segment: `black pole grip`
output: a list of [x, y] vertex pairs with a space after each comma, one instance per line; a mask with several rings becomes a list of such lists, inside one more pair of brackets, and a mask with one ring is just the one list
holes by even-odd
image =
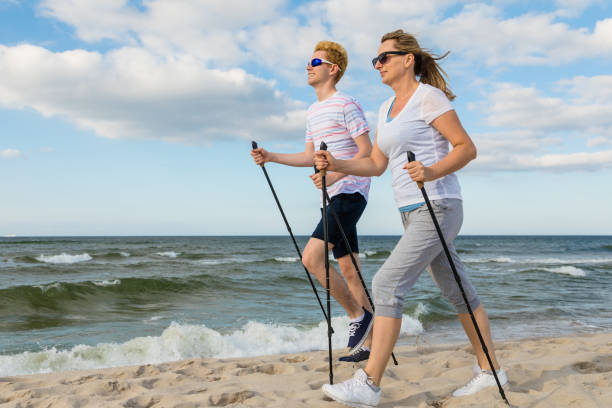
[[258, 147], [257, 142], [253, 141], [252, 142], [252, 147], [253, 149], [257, 149]]
[[413, 152], [412, 151], [408, 151], [407, 154], [408, 162], [412, 162], [415, 161], [415, 156]]
[[[325, 142], [322, 141], [320, 145], [320, 150], [324, 150], [325, 151], [327, 150], [327, 146]], [[323, 177], [325, 177], [326, 173], [326, 169], [324, 169], [320, 171], [321, 172]], [[315, 172], [319, 172], [319, 170], [316, 169], [316, 165], [313, 167], [315, 168]]]

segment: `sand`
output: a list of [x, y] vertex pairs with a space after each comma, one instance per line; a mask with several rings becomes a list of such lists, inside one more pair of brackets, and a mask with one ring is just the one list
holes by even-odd
[[[285, 408], [340, 407], [344, 406], [326, 398], [319, 388], [329, 381], [327, 351], [233, 359], [196, 359], [160, 364], [0, 378], [0, 407], [134, 407], [278, 407]], [[612, 332], [568, 337], [496, 342], [498, 356], [509, 377], [509, 382], [504, 388], [510, 403], [516, 407], [612, 407]], [[468, 345], [430, 345], [417, 343], [396, 348], [395, 353], [401, 365], [388, 367], [382, 386], [383, 396], [379, 407], [505, 407], [496, 386], [467, 397], [455, 398], [450, 396], [452, 391], [470, 380], [475, 359]], [[338, 382], [350, 378], [358, 367], [364, 367], [366, 363], [352, 364], [336, 362], [334, 366], [334, 381]], [[335, 359], [342, 354], [342, 350], [334, 350]]]

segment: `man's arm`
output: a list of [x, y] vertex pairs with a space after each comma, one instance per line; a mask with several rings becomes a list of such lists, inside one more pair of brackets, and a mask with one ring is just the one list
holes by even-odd
[[304, 152], [298, 153], [281, 153], [269, 152], [262, 148], [252, 149], [251, 154], [256, 164], [262, 165], [268, 162], [272, 162], [297, 167], [309, 167], [313, 165], [314, 151], [314, 144], [311, 142], [306, 142]]

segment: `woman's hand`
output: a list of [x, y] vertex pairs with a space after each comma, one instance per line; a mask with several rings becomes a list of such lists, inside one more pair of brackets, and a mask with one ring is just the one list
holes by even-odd
[[412, 180], [416, 182], [418, 187], [421, 188], [423, 187], [423, 183], [427, 181], [431, 181], [436, 179], [435, 172], [429, 167], [424, 166], [421, 161], [413, 161], [405, 164], [403, 168], [407, 170]]
[[318, 170], [323, 170], [336, 171], [336, 160], [329, 151], [325, 150], [320, 150], [315, 153], [314, 158], [314, 164]]
[[270, 156], [269, 152], [262, 148], [258, 148], [256, 149], [252, 149], [251, 151], [251, 155], [253, 158], [256, 164], [261, 166], [262, 165], [271, 160], [270, 159], [269, 155]]

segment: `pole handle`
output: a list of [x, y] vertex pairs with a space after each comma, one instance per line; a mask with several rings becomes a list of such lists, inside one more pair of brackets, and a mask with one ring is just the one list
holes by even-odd
[[[416, 160], [415, 154], [411, 151], [407, 151], [407, 156], [408, 162], [412, 162]], [[421, 189], [423, 188], [424, 184], [425, 183], [417, 181], [416, 183], [418, 188]]]
[[[258, 148], [258, 145], [256, 141], [253, 141], [251, 142], [252, 146], [253, 150], [254, 150]], [[264, 168], [264, 164], [263, 163], [260, 165], [263, 169]]]
[[[327, 150], [327, 146], [325, 142], [321, 142], [320, 146], [320, 150]], [[326, 175], [326, 169], [321, 169], [323, 170], [320, 170], [322, 177], [325, 177]], [[316, 171], [316, 167], [315, 165], [315, 169]]]

